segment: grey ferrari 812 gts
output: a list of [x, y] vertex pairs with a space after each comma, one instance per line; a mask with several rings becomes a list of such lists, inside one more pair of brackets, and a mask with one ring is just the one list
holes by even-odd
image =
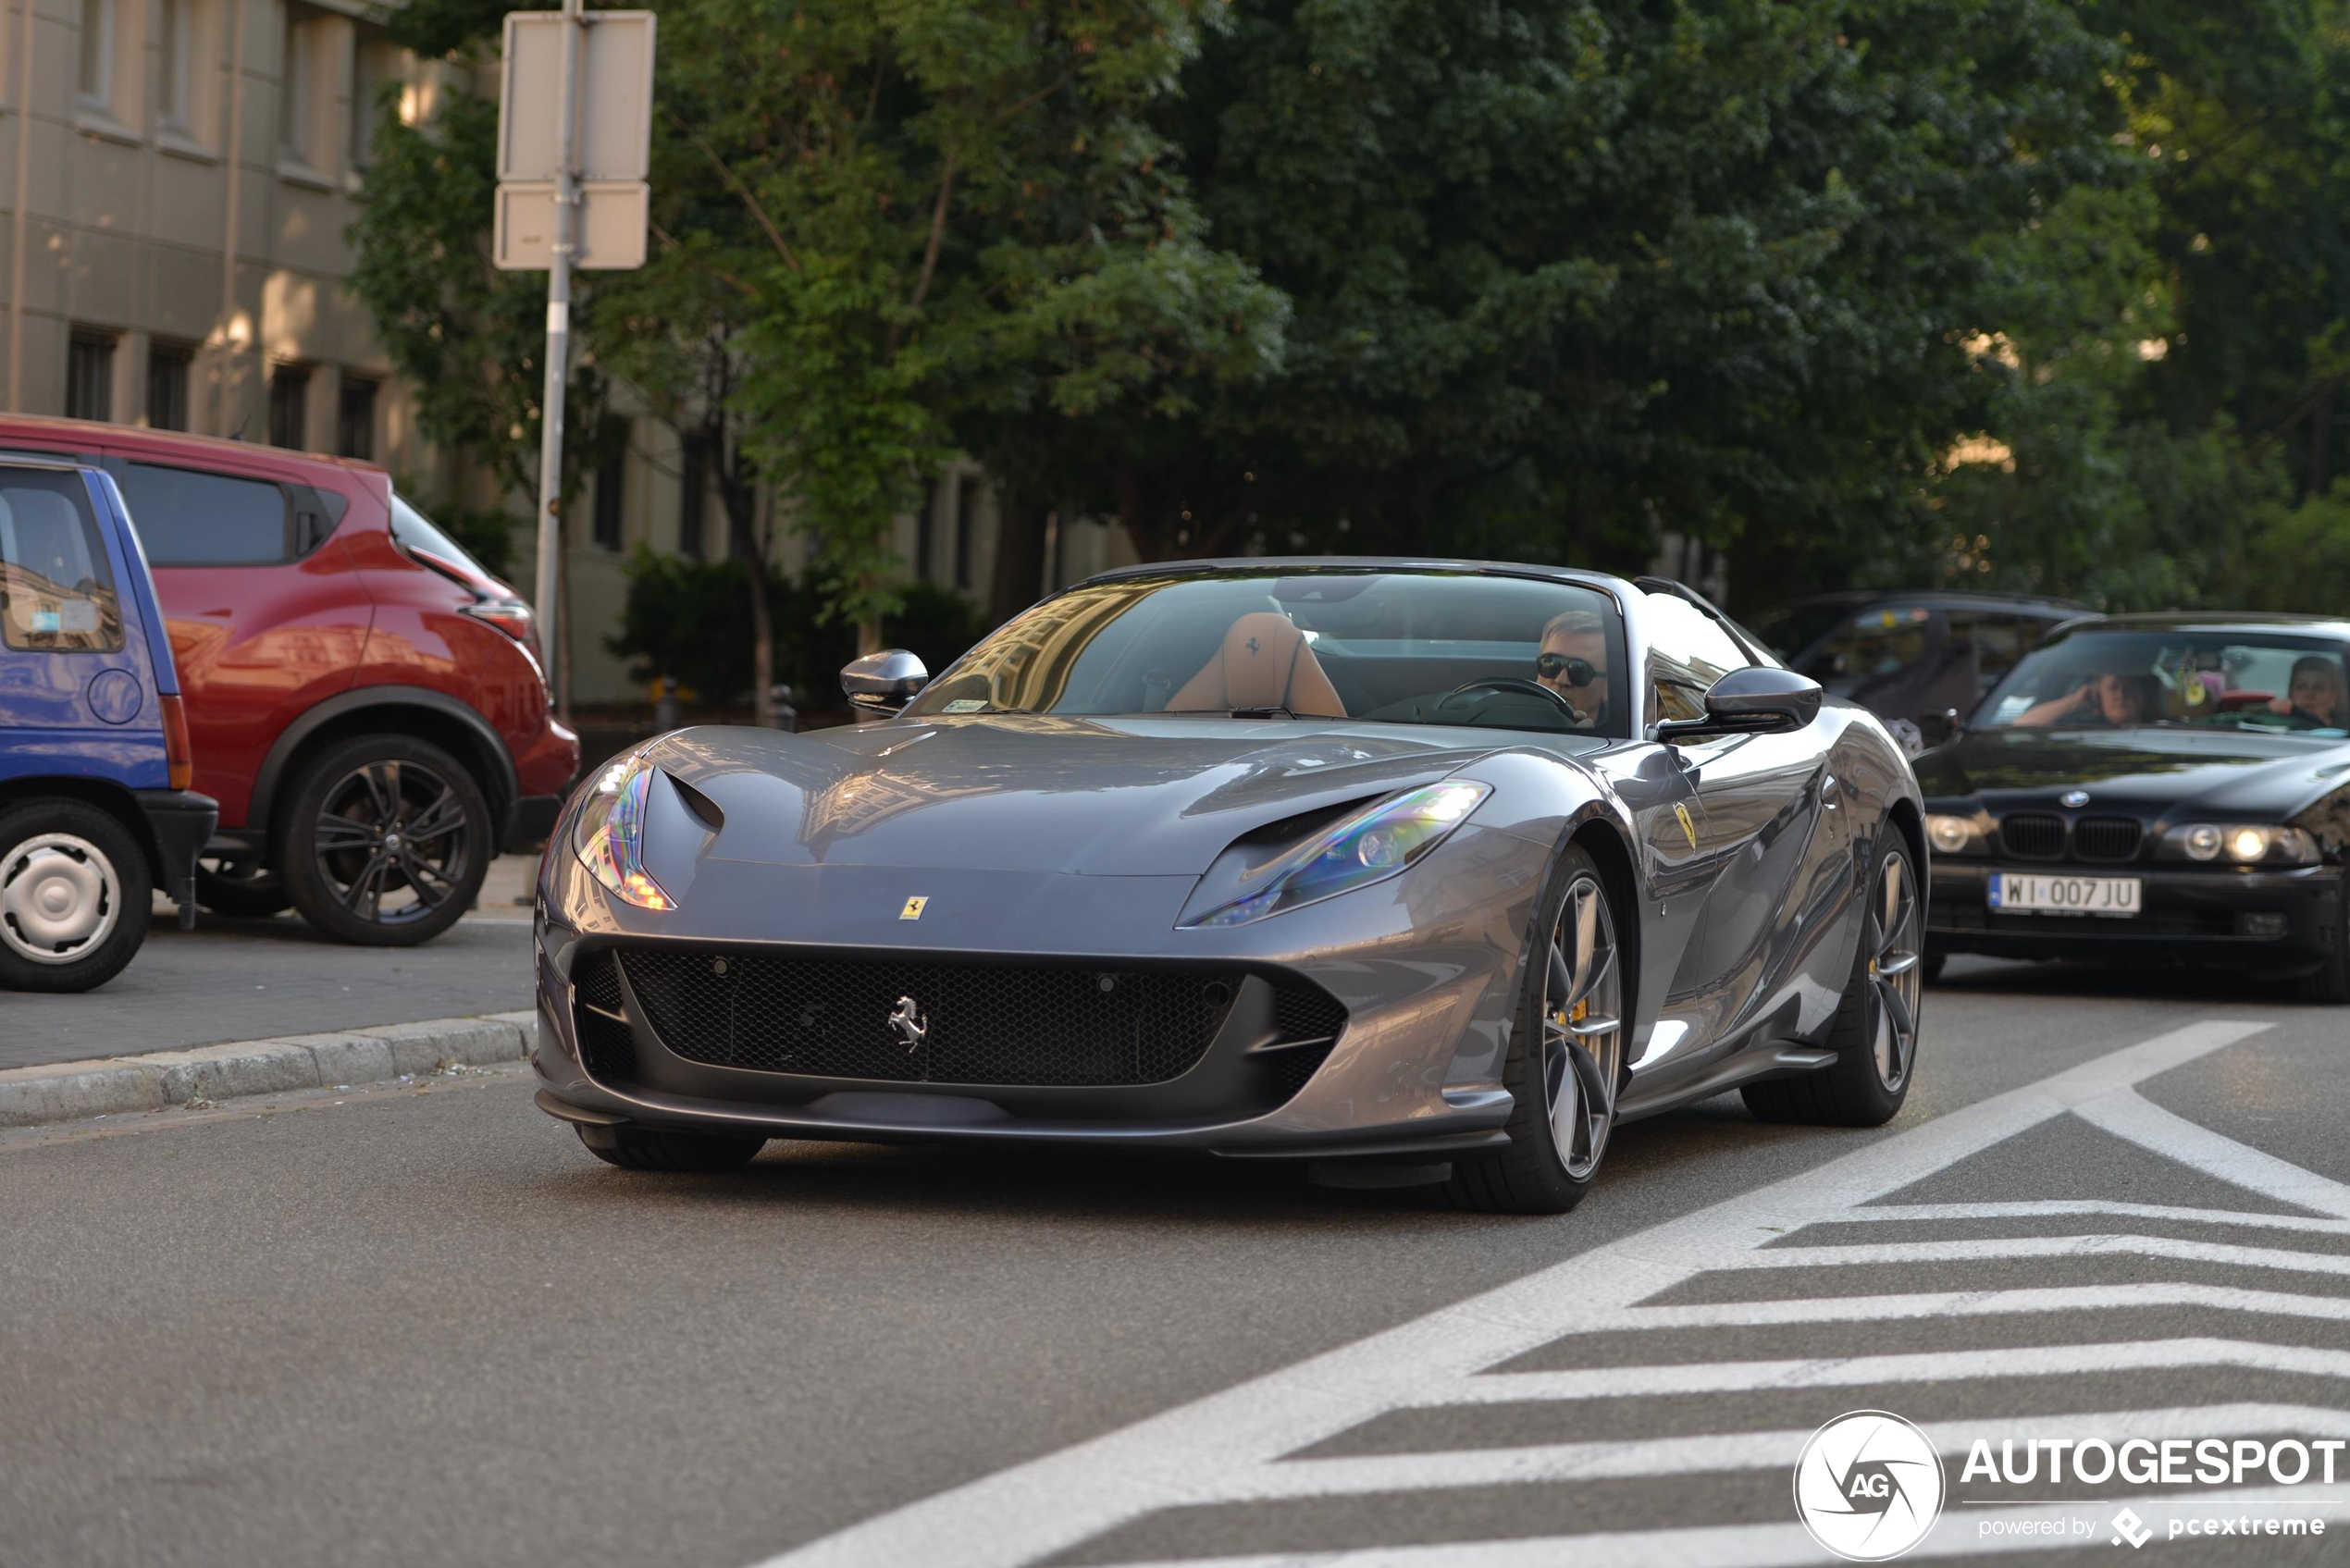
[[1104, 1146], [1319, 1161], [1362, 1180], [1443, 1180], [1467, 1207], [1537, 1214], [1571, 1208], [1599, 1173], [1615, 1125], [1735, 1089], [1767, 1120], [1874, 1126], [1898, 1112], [1916, 1068], [1926, 855], [1919, 795], [1902, 754], [1875, 717], [1789, 671], [1702, 598], [1676, 583], [1524, 565], [1324, 558], [1159, 564], [1106, 573], [1050, 597], [983, 640], [934, 680], [900, 650], [861, 658], [842, 677], [868, 722], [808, 734], [701, 726], [664, 734], [600, 770], [567, 803], [538, 877], [537, 1101], [607, 1162], [641, 1170], [717, 1170], [742, 1164], [771, 1138]]

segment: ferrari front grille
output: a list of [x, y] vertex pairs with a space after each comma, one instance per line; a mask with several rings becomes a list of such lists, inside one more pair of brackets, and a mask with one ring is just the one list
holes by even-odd
[[[1076, 964], [1042, 966], [788, 957], [647, 946], [620, 949], [619, 963], [653, 1033], [675, 1056], [705, 1065], [830, 1078], [983, 1086], [1130, 1086], [1168, 1082], [1200, 1062], [1231, 1010], [1245, 978], [1239, 972], [1127, 970]], [[1342, 1029], [1345, 1011], [1316, 987], [1292, 981], [1276, 989], [1276, 1028], [1284, 1037], [1320, 1041]]]
[[2050, 860], [2061, 858], [2065, 851], [2066, 827], [2062, 819], [2052, 815], [2038, 813], [2016, 813], [2000, 820], [1999, 832], [2005, 851], [2015, 858]]
[[2134, 820], [2116, 817], [2087, 817], [2080, 820], [2073, 827], [2073, 847], [2075, 858], [2081, 860], [2112, 862], [2132, 860], [2137, 857], [2143, 834], [2142, 825]]

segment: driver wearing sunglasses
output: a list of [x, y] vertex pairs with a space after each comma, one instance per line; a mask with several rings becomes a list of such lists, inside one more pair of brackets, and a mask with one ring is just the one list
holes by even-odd
[[1536, 661], [1536, 680], [1564, 697], [1576, 710], [1578, 728], [1597, 728], [1607, 721], [1607, 637], [1601, 617], [1594, 611], [1576, 610], [1558, 614], [1544, 626]]

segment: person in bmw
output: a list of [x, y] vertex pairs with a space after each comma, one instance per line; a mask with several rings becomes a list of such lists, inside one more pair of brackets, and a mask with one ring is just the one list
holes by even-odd
[[2350, 905], [2345, 905], [2345, 851], [2350, 849], [2350, 623], [2283, 615], [2176, 614], [2117, 616], [2064, 629], [2022, 661], [1990, 694], [1959, 739], [1916, 760], [1935, 858], [1928, 913], [1928, 972], [1950, 953], [2225, 966], [2290, 982], [2307, 1000], [2350, 1004]]
[[538, 880], [539, 1101], [602, 1160], [634, 1169], [721, 1169], [749, 1160], [769, 1137], [1101, 1146], [1381, 1166], [1486, 1211], [1560, 1213], [1595, 1180], [1616, 1124], [1734, 1089], [1774, 1121], [1878, 1126], [1904, 1103], [1918, 1046], [1924, 819], [1907, 760], [1874, 714], [1824, 696], [1686, 586], [1556, 569], [1319, 559], [1142, 566], [1095, 577], [1031, 608], [931, 682], [913, 656], [893, 649], [852, 663], [843, 684], [875, 722], [801, 734], [698, 727], [663, 735], [607, 767], [568, 803]]

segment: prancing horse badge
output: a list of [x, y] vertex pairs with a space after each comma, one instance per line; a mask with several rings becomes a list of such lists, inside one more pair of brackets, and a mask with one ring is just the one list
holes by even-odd
[[928, 901], [926, 895], [917, 895], [907, 898], [898, 918], [902, 920], [919, 920]]
[[1691, 816], [1686, 805], [1677, 803], [1674, 807], [1676, 818], [1688, 841], [1688, 846], [1693, 849], [1697, 846], [1697, 836]]

